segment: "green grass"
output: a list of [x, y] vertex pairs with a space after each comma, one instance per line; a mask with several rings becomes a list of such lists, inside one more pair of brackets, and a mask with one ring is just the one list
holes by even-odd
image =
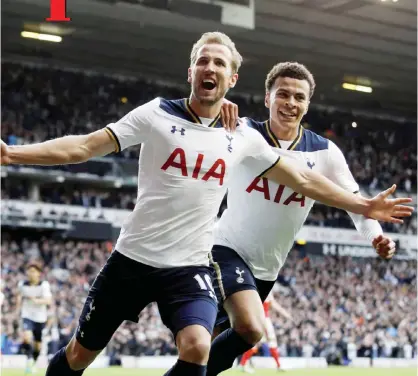
[[[259, 369], [252, 375], [261, 376], [283, 375], [286, 376], [417, 376], [417, 370], [413, 368], [398, 368], [394, 369], [374, 368], [329, 368], [327, 369], [314, 369], [310, 370], [306, 369], [298, 370], [291, 370], [281, 373], [274, 370]], [[166, 370], [129, 369], [113, 368], [106, 369], [91, 369], [84, 372], [83, 376], [162, 376]], [[24, 376], [24, 370], [8, 370], [4, 369], [1, 373], [2, 376]], [[226, 376], [237, 376], [250, 375], [237, 370], [232, 370], [222, 374]], [[43, 376], [46, 372], [43, 370], [38, 370], [35, 376]]]

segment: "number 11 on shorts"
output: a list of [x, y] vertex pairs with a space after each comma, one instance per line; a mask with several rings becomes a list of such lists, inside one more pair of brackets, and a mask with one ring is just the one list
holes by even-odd
[[66, 1], [68, 0], [50, 0], [50, 17], [45, 19], [47, 20], [45, 21], [54, 22], [66, 22], [71, 20], [71, 18], [67, 17], [66, 14]]
[[202, 278], [199, 274], [195, 274], [194, 278], [198, 283], [201, 290], [206, 290], [209, 292], [209, 296], [215, 300], [217, 300], [215, 292], [210, 278], [209, 275], [205, 274], [204, 275], [204, 281]]

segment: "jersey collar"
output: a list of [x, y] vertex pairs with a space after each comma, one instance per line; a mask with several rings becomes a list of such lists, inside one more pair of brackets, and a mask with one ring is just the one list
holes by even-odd
[[[272, 144], [276, 147], [281, 148], [280, 142], [279, 141], [274, 135], [273, 131], [271, 129], [269, 120], [265, 120], [265, 124], [268, 136]], [[303, 128], [301, 124], [299, 127], [297, 136], [291, 144], [287, 149], [288, 150], [294, 150], [302, 138], [303, 132]]]
[[[183, 105], [185, 110], [189, 116], [192, 122], [198, 124], [202, 124], [200, 118], [191, 107], [188, 98], [184, 98], [183, 101]], [[214, 120], [207, 126], [213, 128], [218, 128], [223, 127], [221, 122], [220, 119], [220, 114], [218, 114]]]

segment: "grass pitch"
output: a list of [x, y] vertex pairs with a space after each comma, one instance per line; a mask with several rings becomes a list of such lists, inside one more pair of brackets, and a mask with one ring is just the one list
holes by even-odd
[[[283, 373], [276, 370], [268, 369], [256, 369], [253, 375], [260, 376], [282, 375], [287, 376], [418, 376], [417, 369], [411, 368], [398, 368], [394, 369], [384, 368], [339, 368], [320, 369], [311, 369], [289, 370]], [[162, 376], [167, 370], [143, 369], [133, 369], [111, 368], [105, 369], [91, 369], [84, 372], [83, 376]], [[23, 369], [16, 370], [2, 369], [1, 376], [25, 376]], [[227, 376], [237, 376], [250, 375], [236, 369], [221, 374]], [[36, 374], [31, 374], [37, 376], [41, 376], [45, 375], [45, 370], [38, 370]]]

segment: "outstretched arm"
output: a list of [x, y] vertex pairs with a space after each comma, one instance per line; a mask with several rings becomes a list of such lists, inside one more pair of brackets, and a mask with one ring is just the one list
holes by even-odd
[[86, 135], [74, 136], [67, 136], [32, 145], [10, 146], [1, 141], [1, 164], [18, 164], [41, 165], [53, 165], [72, 164], [84, 162], [91, 158], [106, 155], [116, 150], [116, 144], [112, 134], [107, 128], [105, 128]]
[[86, 135], [71, 136], [67, 136], [36, 144], [17, 146], [8, 146], [1, 140], [1, 164], [21, 164], [44, 165], [74, 164], [84, 162], [91, 158], [106, 155], [114, 151], [118, 152], [130, 146], [139, 144], [144, 142], [148, 139], [152, 126], [154, 109], [159, 106], [159, 98], [138, 107], [131, 111], [118, 121], [114, 123], [109, 124], [104, 128]]
[[[392, 258], [396, 250], [395, 242], [389, 237], [383, 235], [383, 231], [381, 226], [378, 221], [367, 218], [361, 215], [348, 212], [358, 232], [366, 239], [371, 242], [379, 256], [386, 259]], [[329, 141], [327, 168], [327, 177], [341, 187], [351, 192], [355, 192], [360, 195], [359, 191], [359, 187], [352, 174], [345, 158], [341, 150], [331, 141]]]
[[371, 199], [367, 199], [359, 195], [351, 193], [340, 187], [324, 176], [309, 169], [294, 165], [282, 158], [278, 162], [263, 175], [279, 183], [287, 186], [299, 193], [321, 202], [329, 206], [335, 207], [382, 221], [396, 223], [403, 223], [403, 221], [397, 217], [403, 217], [412, 215], [413, 208], [400, 204], [410, 203], [412, 199], [408, 198], [388, 199], [388, 196], [393, 193], [396, 189], [395, 185]]
[[364, 237], [369, 240], [379, 256], [385, 259], [391, 259], [394, 255], [396, 251], [396, 245], [394, 241], [388, 236], [383, 234], [383, 230], [378, 221], [371, 219], [365, 217], [360, 215], [348, 212], [355, 226], [357, 231]]

